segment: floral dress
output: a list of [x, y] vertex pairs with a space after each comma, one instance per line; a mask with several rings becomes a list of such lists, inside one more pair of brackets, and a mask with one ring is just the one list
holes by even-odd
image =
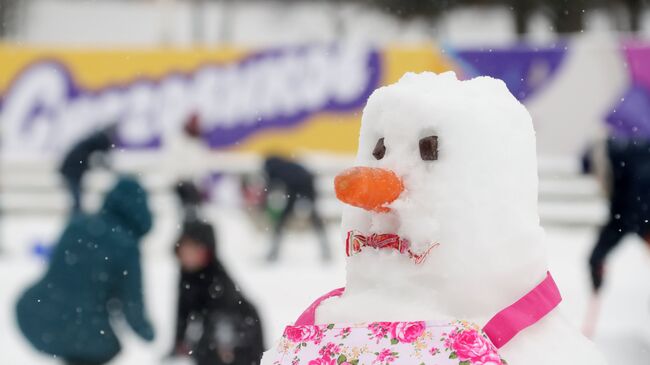
[[295, 325], [286, 327], [283, 335], [275, 349], [265, 355], [274, 358], [273, 365], [415, 365], [421, 364], [442, 365], [502, 365], [507, 363], [498, 355], [496, 348], [478, 326], [468, 322], [419, 322], [376, 322], [365, 324], [343, 325], [328, 324], [316, 325]]
[[344, 294], [344, 287], [334, 290], [317, 299], [298, 319], [294, 325], [287, 326], [277, 345], [266, 353], [262, 363], [274, 365], [503, 365], [507, 362], [499, 356], [498, 349], [506, 344], [523, 329], [533, 325], [556, 307], [561, 302], [561, 295], [551, 275], [548, 273], [544, 280], [514, 303], [494, 315], [483, 328], [466, 321], [442, 321], [379, 322], [352, 324], [315, 324], [316, 308], [326, 299]]

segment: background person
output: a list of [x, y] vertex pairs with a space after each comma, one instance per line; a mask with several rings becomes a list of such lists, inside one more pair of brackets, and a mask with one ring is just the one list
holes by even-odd
[[91, 168], [90, 161], [93, 154], [107, 152], [115, 145], [116, 137], [116, 126], [113, 125], [91, 134], [82, 139], [73, 145], [71, 149], [67, 152], [60, 166], [59, 170], [64, 180], [72, 198], [72, 213], [79, 213], [82, 209], [82, 195], [83, 191], [82, 184], [83, 178], [86, 172]]
[[[258, 363], [264, 350], [261, 323], [255, 307], [245, 299], [215, 255], [215, 240], [212, 226], [198, 221], [185, 222], [182, 234], [178, 241], [175, 252], [181, 266], [174, 347], [173, 354], [178, 355], [191, 354], [198, 365], [233, 364], [249, 365]], [[192, 334], [192, 328], [199, 329]]]
[[[143, 297], [139, 242], [152, 226], [152, 216], [148, 206], [146, 191], [136, 180], [123, 177], [107, 195], [100, 213], [90, 215], [76, 215], [69, 222], [55, 248], [48, 268], [44, 276], [21, 296], [16, 307], [17, 320], [22, 333], [37, 350], [61, 358], [67, 365], [106, 364], [120, 352], [121, 347], [108, 318], [113, 314], [121, 313], [129, 325], [142, 338], [150, 342], [155, 336], [146, 312]], [[110, 306], [115, 313], [109, 311]]]
[[323, 261], [329, 261], [331, 257], [326, 233], [323, 221], [316, 208], [316, 204], [317, 194], [314, 185], [314, 175], [303, 166], [296, 162], [277, 156], [271, 156], [266, 158], [264, 165], [264, 169], [267, 179], [267, 191], [271, 191], [275, 189], [284, 189], [286, 196], [286, 203], [275, 224], [270, 250], [267, 256], [267, 261], [274, 262], [278, 259], [281, 241], [284, 230], [289, 219], [294, 212], [298, 200], [303, 200], [309, 202], [310, 212], [310, 220], [313, 228], [317, 234], [320, 243], [321, 253], [321, 257]]
[[184, 220], [181, 234], [175, 245], [175, 254], [180, 265], [180, 274], [175, 337], [172, 355], [191, 355], [198, 365], [240, 364], [245, 365], [258, 364], [264, 349], [261, 322], [256, 309], [242, 294], [216, 255], [216, 238], [213, 226], [203, 221], [200, 217], [201, 196], [199, 190], [189, 182], [186, 181], [177, 185], [176, 192], [182, 203], [184, 214]]
[[606, 121], [609, 127], [610, 135], [606, 142], [606, 152], [608, 168], [610, 173], [609, 182], [609, 216], [607, 221], [602, 227], [589, 259], [590, 273], [594, 292], [598, 292], [603, 284], [605, 261], [608, 256], [627, 234], [635, 234], [647, 242], [650, 240], [650, 117], [645, 112], [650, 109], [650, 94], [643, 87], [631, 87], [615, 106], [614, 111], [607, 116]]

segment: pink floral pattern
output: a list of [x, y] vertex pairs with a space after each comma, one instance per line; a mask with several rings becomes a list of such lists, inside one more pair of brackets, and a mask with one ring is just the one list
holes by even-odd
[[376, 340], [376, 343], [379, 343], [383, 339], [387, 338], [390, 331], [391, 331], [391, 327], [392, 323], [390, 322], [375, 322], [368, 324], [367, 328], [371, 332], [368, 334], [369, 338]]
[[343, 339], [347, 338], [351, 333], [351, 328], [349, 327], [345, 327], [340, 330], [340, 331], [336, 336], [336, 337], [340, 337]]
[[465, 322], [458, 322], [459, 326], [454, 330], [447, 334], [443, 338], [446, 350], [451, 352], [450, 358], [459, 358], [460, 364], [467, 365], [501, 365], [505, 363], [498, 354], [496, 348], [490, 341], [485, 334], [481, 333], [478, 328]]
[[373, 364], [377, 364], [387, 365], [393, 363], [399, 356], [399, 354], [387, 348], [385, 348], [380, 352], [374, 354], [378, 357], [376, 357], [375, 361], [373, 361]]
[[452, 322], [417, 322], [376, 322], [364, 324], [341, 326], [333, 325], [291, 326], [287, 327], [273, 354], [265, 355], [273, 357], [273, 364], [278, 365], [404, 365], [408, 364], [433, 365], [506, 365], [505, 361], [501, 359], [495, 347], [477, 325], [462, 321]]
[[336, 360], [328, 357], [322, 357], [320, 358], [314, 359], [309, 361], [308, 365], [336, 365]]
[[392, 338], [396, 339], [400, 342], [408, 343], [412, 343], [420, 337], [424, 331], [426, 327], [425, 322], [420, 321], [418, 322], [395, 322], [391, 327]]
[[310, 341], [318, 343], [322, 335], [322, 331], [319, 327], [314, 325], [308, 326], [291, 326], [286, 328], [285, 334], [290, 341], [295, 342], [306, 342]]

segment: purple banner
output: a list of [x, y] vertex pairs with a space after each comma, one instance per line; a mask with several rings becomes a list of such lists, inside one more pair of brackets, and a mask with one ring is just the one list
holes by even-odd
[[537, 48], [523, 45], [505, 49], [486, 49], [488, 48], [455, 51], [455, 55], [458, 62], [460, 62], [466, 77], [487, 76], [501, 79], [505, 82], [509, 89], [518, 99], [523, 101], [532, 95], [549, 82], [555, 75], [565, 56], [566, 47], [562, 44], [549, 48]]
[[[254, 87], [281, 107], [272, 113], [265, 111], [264, 107], [254, 101], [249, 105], [250, 110], [238, 119], [227, 121], [216, 119], [204, 118], [208, 125], [216, 125], [204, 132], [204, 137], [212, 149], [231, 145], [260, 130], [276, 128], [288, 128], [300, 123], [312, 115], [323, 112], [344, 112], [362, 108], [372, 91], [380, 86], [381, 70], [379, 53], [375, 51], [365, 50], [359, 53], [333, 45], [326, 53], [328, 58], [334, 59], [334, 64], [326, 65], [331, 68], [316, 69], [320, 64], [314, 63], [311, 70], [297, 68], [285, 70], [289, 79], [283, 86], [279, 87], [268, 79], [260, 78]], [[238, 72], [246, 73], [248, 68], [257, 68], [261, 64], [274, 62], [286, 56], [286, 51], [264, 52], [251, 57], [237, 65]], [[303, 48], [294, 53], [293, 57], [310, 59], [310, 48]], [[275, 72], [283, 72], [282, 68]]]
[[198, 117], [202, 134], [207, 144], [214, 148], [234, 146], [251, 135], [270, 129], [288, 128], [304, 122], [314, 115], [325, 112], [351, 112], [361, 108], [372, 91], [380, 85], [381, 71], [379, 52], [357, 44], [321, 44], [262, 51], [229, 63], [208, 62], [193, 70], [182, 72], [170, 71], [158, 78], [136, 77], [119, 84], [112, 84], [90, 90], [79, 85], [70, 66], [58, 60], [43, 59], [30, 64], [17, 75], [0, 101], [0, 111], [3, 133], [3, 147], [15, 151], [26, 148], [55, 151], [60, 151], [88, 133], [116, 123], [119, 141], [122, 146], [132, 148], [154, 148], [161, 145], [168, 133], [179, 133], [186, 121], [193, 115]]

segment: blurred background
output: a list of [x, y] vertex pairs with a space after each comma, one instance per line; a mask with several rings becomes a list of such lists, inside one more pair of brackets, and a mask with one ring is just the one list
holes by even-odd
[[[650, 132], [640, 136], [638, 130], [650, 131], [650, 3], [646, 0], [329, 0], [0, 0], [0, 359], [3, 364], [60, 364], [61, 358], [36, 351], [19, 325], [15, 308], [24, 291], [43, 277], [56, 254], [55, 248], [74, 216], [99, 212], [105, 195], [121, 175], [134, 176], [146, 190], [153, 216], [153, 227], [140, 242], [144, 305], [156, 336], [152, 343], [146, 343], [117, 318], [111, 319], [123, 349], [109, 364], [191, 363], [191, 350], [179, 347], [177, 320], [187, 266], [183, 258], [183, 237], [193, 237], [187, 222], [200, 222], [213, 228], [219, 265], [259, 314], [265, 345], [269, 346], [314, 298], [345, 283], [344, 238], [339, 230], [341, 203], [334, 198], [333, 177], [353, 163], [363, 104], [374, 88], [397, 81], [404, 72], [453, 70], [462, 78], [486, 75], [501, 78], [532, 114], [537, 134], [540, 216], [547, 234], [550, 267], [564, 295], [563, 310], [572, 323], [587, 330], [612, 363], [650, 364], [650, 247], [644, 240], [646, 231], [632, 230], [605, 259], [594, 262], [592, 251], [603, 225], [616, 215], [610, 212], [612, 160], [604, 141], [627, 123], [631, 140], [650, 139]], [[605, 263], [606, 280], [595, 297], [592, 282]], [[650, 178], [638, 189], [650, 193]]]

